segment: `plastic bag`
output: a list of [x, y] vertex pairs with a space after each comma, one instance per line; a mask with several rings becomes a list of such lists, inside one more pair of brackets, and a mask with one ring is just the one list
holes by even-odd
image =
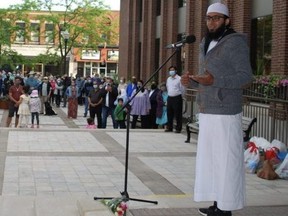
[[245, 168], [247, 173], [255, 173], [256, 170], [258, 166], [260, 160], [260, 156], [258, 148], [255, 143], [251, 142], [250, 141], [247, 145], [248, 148], [245, 150], [244, 155]]
[[281, 179], [285, 179], [288, 180], [288, 154], [287, 154], [284, 160], [280, 165], [275, 171]]
[[287, 148], [286, 145], [278, 140], [274, 139], [271, 143], [272, 148], [273, 147], [277, 147], [275, 148], [279, 149], [280, 152], [287, 152]]
[[249, 141], [250, 142], [256, 143], [255, 144], [258, 148], [260, 147], [266, 151], [266, 149], [271, 148], [271, 143], [267, 140], [265, 138], [259, 137], [254, 137], [256, 136], [252, 137]]
[[279, 149], [275, 147], [270, 148], [266, 149], [265, 154], [265, 158], [268, 160], [270, 160], [274, 158], [277, 158], [277, 154], [279, 151]]

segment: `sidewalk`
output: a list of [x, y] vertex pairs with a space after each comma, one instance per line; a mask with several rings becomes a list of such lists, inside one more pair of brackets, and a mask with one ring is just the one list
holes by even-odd
[[[83, 117], [83, 106], [79, 106], [77, 121], [66, 118], [66, 108], [55, 109], [57, 116], [40, 116], [40, 129], [22, 128], [24, 129], [7, 128], [3, 127], [6, 121], [7, 111], [0, 110], [1, 127], [0, 132], [0, 190], [2, 197], [32, 197], [59, 198], [66, 197], [91, 200], [95, 197], [118, 197], [123, 190], [124, 184], [126, 138], [126, 130], [112, 129], [110, 118], [106, 129], [88, 130], [84, 128], [87, 119]], [[158, 201], [158, 205], [148, 203], [129, 201], [130, 215], [141, 216], [163, 215], [170, 216], [198, 215], [197, 208], [209, 205], [212, 203], [197, 203], [193, 201], [194, 172], [196, 149], [196, 140], [193, 136], [190, 144], [184, 143], [186, 139], [185, 134], [165, 133], [161, 130], [150, 130], [130, 129], [129, 152], [128, 192], [132, 198]], [[287, 181], [281, 180], [269, 181], [258, 178], [256, 175], [246, 174], [247, 186], [247, 206], [244, 210], [236, 212], [232, 215], [264, 215], [286, 215], [288, 211], [288, 186]]]

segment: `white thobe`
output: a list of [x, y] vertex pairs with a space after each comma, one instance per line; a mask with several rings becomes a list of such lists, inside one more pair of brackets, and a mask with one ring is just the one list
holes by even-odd
[[246, 194], [245, 189], [245, 176], [243, 147], [242, 114], [230, 115], [201, 114], [199, 116], [199, 131], [196, 161], [196, 173], [194, 193], [194, 201], [217, 201], [218, 209], [230, 211], [240, 209], [244, 207]]

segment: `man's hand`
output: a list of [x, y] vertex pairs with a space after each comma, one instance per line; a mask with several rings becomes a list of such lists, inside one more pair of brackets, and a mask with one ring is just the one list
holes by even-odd
[[205, 71], [205, 73], [201, 75], [189, 75], [189, 79], [190, 78], [199, 83], [199, 84], [206, 85], [212, 85], [214, 82], [214, 78], [212, 74], [207, 71]]
[[190, 81], [189, 72], [184, 73], [181, 77], [181, 84], [186, 87], [189, 85]]

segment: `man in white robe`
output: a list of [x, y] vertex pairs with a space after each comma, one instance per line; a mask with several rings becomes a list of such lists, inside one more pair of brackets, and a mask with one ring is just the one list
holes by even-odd
[[183, 85], [198, 89], [197, 101], [199, 108], [199, 131], [196, 161], [196, 173], [194, 193], [194, 201], [214, 201], [214, 205], [207, 208], [203, 208], [199, 209], [199, 214], [207, 216], [231, 216], [233, 210], [237, 210], [243, 208], [245, 204], [245, 175], [243, 150], [242, 119], [242, 88], [252, 81], [252, 72], [249, 59], [249, 50], [245, 35], [235, 32], [230, 26], [229, 12], [227, 6], [221, 3], [214, 3], [207, 8], [206, 21], [208, 32], [206, 36], [202, 41], [200, 45], [199, 64], [199, 71], [197, 75], [188, 72], [181, 76], [181, 81]]

